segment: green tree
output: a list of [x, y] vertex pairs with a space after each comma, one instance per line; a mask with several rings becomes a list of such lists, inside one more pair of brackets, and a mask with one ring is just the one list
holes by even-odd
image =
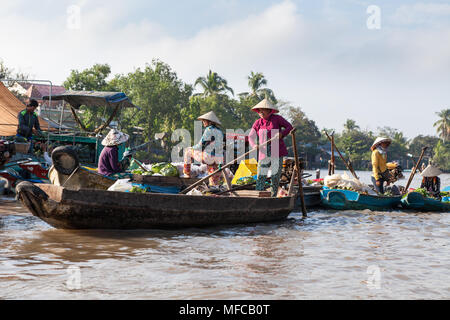
[[408, 147], [409, 154], [416, 160], [419, 156], [421, 153], [423, 147], [428, 147], [428, 148], [425, 154], [426, 157], [433, 158], [434, 156], [434, 150], [440, 140], [440, 139], [434, 136], [426, 136], [420, 135], [412, 139], [409, 144]]
[[209, 71], [206, 77], [199, 77], [195, 82], [194, 87], [201, 86], [203, 90], [202, 96], [206, 97], [208, 96], [222, 94], [226, 93], [227, 91], [232, 93], [234, 96], [234, 91], [228, 86], [227, 81], [216, 73], [209, 70]]
[[[135, 127], [143, 127], [143, 141], [152, 141], [156, 133], [164, 132], [168, 133], [170, 137], [173, 130], [183, 127], [184, 122], [183, 117], [191, 113], [195, 107], [191, 105], [189, 100], [193, 90], [192, 86], [184, 83], [180, 80], [175, 72], [166, 64], [158, 60], [153, 60], [151, 64], [147, 64], [143, 69], [139, 68], [132, 72], [125, 75], [117, 75], [113, 81], [114, 85], [129, 96], [135, 105], [139, 106], [141, 110], [131, 109], [125, 110], [122, 115], [122, 126], [125, 132], [131, 133]], [[167, 149], [168, 151], [172, 143], [168, 140]]]
[[344, 130], [346, 131], [350, 131], [360, 129], [360, 128], [356, 123], [355, 121], [351, 119], [347, 119], [346, 123], [344, 125]]
[[433, 126], [437, 127], [437, 131], [439, 135], [439, 137], [443, 139], [444, 143], [449, 140], [450, 136], [450, 109], [446, 109], [436, 113], [440, 118], [437, 122], [435, 122]]
[[448, 142], [439, 141], [435, 148], [434, 149], [434, 153], [433, 162], [442, 170], [446, 172], [450, 172], [450, 143]]
[[277, 104], [277, 100], [272, 90], [268, 88], [262, 88], [267, 85], [267, 81], [262, 73], [259, 72], [255, 73], [252, 70], [250, 76], [248, 76], [248, 85], [252, 92], [244, 92], [239, 94], [240, 97], [245, 98], [249, 97], [254, 98], [256, 97], [259, 101], [265, 98], [269, 99], [272, 103]]
[[[285, 102], [280, 102], [281, 107], [280, 108], [282, 115], [291, 123], [293, 127], [297, 129], [295, 133], [298, 151], [301, 156], [306, 159], [307, 163], [314, 161], [315, 156], [321, 151], [318, 148], [321, 137], [320, 132], [314, 121], [308, 118], [301, 108], [294, 107]], [[288, 136], [284, 140], [291, 155], [293, 155], [292, 144], [292, 139]]]

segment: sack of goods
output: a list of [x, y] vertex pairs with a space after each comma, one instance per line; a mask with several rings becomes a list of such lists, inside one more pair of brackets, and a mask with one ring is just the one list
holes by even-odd
[[367, 193], [371, 194], [375, 194], [373, 190], [356, 178], [350, 177], [345, 173], [341, 175], [339, 174], [330, 175], [332, 176], [327, 176], [324, 180], [324, 185], [329, 188], [334, 189], [344, 189], [359, 192]]

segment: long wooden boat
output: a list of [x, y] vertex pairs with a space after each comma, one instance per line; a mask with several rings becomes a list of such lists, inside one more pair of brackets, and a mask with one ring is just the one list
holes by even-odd
[[403, 208], [408, 209], [426, 212], [450, 212], [450, 202], [445, 202], [423, 196], [423, 195], [417, 192], [409, 192], [405, 197], [401, 199], [401, 204]]
[[323, 189], [320, 193], [321, 195], [322, 205], [328, 208], [339, 210], [363, 210], [367, 209], [375, 211], [382, 211], [391, 210], [399, 207], [401, 199], [401, 196], [379, 196], [360, 194], [360, 193], [348, 190], [334, 189]]
[[[116, 182], [117, 178], [107, 177], [85, 167], [79, 167], [77, 171], [71, 175], [66, 175], [59, 172], [52, 166], [49, 171], [49, 178], [52, 184], [65, 187], [66, 188], [74, 190], [85, 189], [91, 189], [106, 190]], [[132, 175], [132, 180], [137, 183], [166, 187], [177, 187], [181, 190], [198, 181], [200, 179], [194, 178], [166, 177], [161, 176]]]
[[91, 189], [81, 189], [77, 191], [50, 184], [34, 184], [27, 182], [22, 182], [16, 188], [19, 200], [29, 209], [31, 213], [56, 228], [69, 229], [139, 229], [198, 227], [212, 225], [266, 222], [284, 219], [294, 210], [294, 197], [274, 198], [199, 196], [165, 194], [116, 192]]

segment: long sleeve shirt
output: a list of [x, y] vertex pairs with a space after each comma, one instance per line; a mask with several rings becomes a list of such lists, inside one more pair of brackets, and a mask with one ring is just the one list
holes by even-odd
[[[223, 152], [223, 134], [222, 130], [217, 127], [213, 125], [209, 125], [205, 130], [199, 142], [195, 145], [193, 147], [194, 150], [203, 151], [207, 152], [210, 156], [216, 156], [216, 152]], [[217, 156], [221, 156], [219, 153]]]
[[382, 155], [376, 148], [372, 153], [371, 159], [372, 163], [373, 178], [374, 176], [375, 180], [377, 180], [381, 179], [381, 177], [380, 173], [386, 172], [387, 168], [387, 154]]
[[[256, 138], [259, 137], [259, 145], [271, 139], [272, 134], [271, 130], [279, 130], [281, 137], [279, 141], [279, 157], [287, 156], [288, 152], [283, 140], [282, 139], [288, 135], [293, 128], [293, 126], [285, 119], [281, 116], [276, 114], [272, 114], [267, 120], [261, 118], [255, 121], [249, 134], [249, 142], [252, 148], [256, 146], [257, 144]], [[265, 158], [267, 154], [267, 147], [262, 147], [259, 151], [259, 158], [260, 160]], [[277, 141], [273, 141], [268, 144], [269, 146]], [[274, 153], [270, 155], [275, 156]]]
[[101, 174], [108, 176], [112, 175], [121, 171], [119, 164], [118, 157], [118, 149], [117, 145], [112, 147], [104, 147], [100, 155], [98, 165], [98, 172]]
[[37, 114], [35, 112], [31, 113], [29, 112], [25, 109], [18, 114], [18, 120], [19, 122], [18, 127], [17, 134], [26, 138], [30, 138], [31, 137], [33, 133], [33, 131], [32, 133], [33, 126], [36, 130], [41, 131]]

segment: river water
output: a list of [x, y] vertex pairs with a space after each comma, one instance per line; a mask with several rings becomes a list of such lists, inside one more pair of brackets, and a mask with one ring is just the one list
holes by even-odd
[[[0, 299], [277, 299], [450, 299], [450, 214], [423, 213], [315, 210], [310, 212], [305, 220], [300, 213], [292, 213], [287, 220], [273, 223], [213, 227], [204, 229], [108, 231], [72, 231], [55, 229], [33, 216], [17, 202], [2, 197], [0, 204]], [[370, 172], [357, 172], [364, 182], [369, 183]], [[440, 176], [443, 186], [450, 185], [450, 174]], [[411, 187], [418, 187], [420, 180], [416, 178]]]

